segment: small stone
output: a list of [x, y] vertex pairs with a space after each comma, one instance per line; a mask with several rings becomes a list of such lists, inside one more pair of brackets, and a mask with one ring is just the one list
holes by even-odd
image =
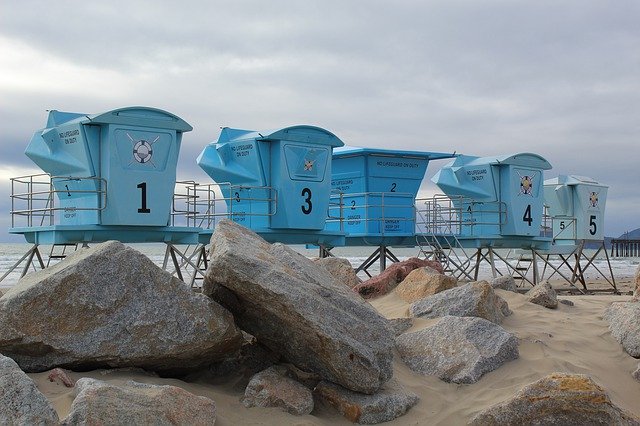
[[404, 389], [396, 379], [390, 379], [376, 394], [368, 395], [350, 391], [330, 382], [323, 381], [316, 387], [315, 392], [319, 398], [334, 407], [346, 418], [352, 422], [362, 424], [374, 424], [391, 421], [405, 414], [408, 410], [419, 402], [419, 397], [413, 393]]
[[50, 382], [54, 382], [59, 385], [62, 385], [66, 387], [71, 388], [75, 386], [75, 381], [69, 377], [66, 371], [60, 368], [52, 369], [48, 375], [48, 379]]
[[551, 309], [556, 309], [558, 304], [557, 296], [555, 291], [550, 284], [546, 281], [545, 281], [536, 285], [530, 290], [525, 294], [529, 302]]
[[296, 381], [284, 375], [286, 369], [279, 369], [275, 367], [271, 367], [253, 376], [246, 389], [242, 402], [246, 407], [279, 407], [290, 414], [297, 415], [303, 415], [311, 413], [314, 407], [313, 396], [311, 392], [308, 388]]
[[571, 301], [566, 299], [558, 299], [558, 302], [565, 305], [570, 306], [574, 306], [574, 302]]
[[638, 381], [640, 381], [640, 363], [637, 368], [632, 374], [633, 377]]
[[502, 276], [493, 279], [490, 284], [495, 289], [500, 289], [515, 292], [517, 292], [517, 288], [515, 280], [512, 276]]

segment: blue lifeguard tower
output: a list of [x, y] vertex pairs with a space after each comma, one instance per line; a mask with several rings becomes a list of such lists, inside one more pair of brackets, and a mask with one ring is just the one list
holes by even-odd
[[[502, 260], [509, 270], [518, 276], [529, 281], [522, 272], [522, 262], [514, 267], [495, 250], [500, 248], [528, 250], [550, 248], [552, 239], [541, 235], [544, 195], [543, 191], [544, 171], [552, 168], [547, 160], [533, 152], [489, 157], [459, 156], [452, 162], [441, 169], [432, 179], [445, 195], [434, 197], [421, 212], [427, 231], [424, 236], [433, 247], [433, 252], [453, 264], [457, 273], [477, 281], [480, 264], [486, 260], [491, 266], [495, 277], [497, 273], [495, 258]], [[475, 249], [474, 255], [461, 262], [453, 258], [451, 252], [457, 247], [464, 249]], [[534, 262], [534, 283], [538, 280]]]
[[[544, 181], [544, 196], [547, 215], [551, 222], [550, 231], [553, 244], [549, 250], [539, 251], [535, 254], [545, 262], [545, 269], [542, 273], [543, 278], [547, 269], [551, 270], [550, 278], [557, 274], [570, 284], [574, 285], [579, 282], [584, 290], [597, 291], [588, 289], [585, 277], [585, 271], [590, 268], [596, 270], [611, 286], [614, 292], [618, 292], [604, 241], [604, 219], [608, 187], [589, 177], [573, 175], [562, 175]], [[603, 251], [609, 271], [603, 271], [594, 264], [596, 259]], [[552, 263], [552, 259], [560, 260]]]
[[390, 247], [413, 247], [417, 246], [416, 235], [416, 214], [415, 201], [430, 160], [445, 159], [456, 157], [454, 153], [447, 153], [352, 147], [334, 149], [331, 185], [333, 190], [326, 230], [346, 232], [345, 246], [371, 246], [377, 248], [362, 264], [356, 268], [356, 272], [363, 271], [370, 276], [367, 269], [379, 260], [381, 270], [386, 269], [386, 260], [397, 262], [397, 257], [391, 252]]
[[50, 111], [45, 128], [35, 132], [24, 153], [45, 173], [12, 179], [12, 222], [9, 233], [24, 235], [26, 241], [34, 245], [20, 261], [28, 259], [23, 274], [27, 272], [35, 255], [40, 266], [45, 267], [38, 246], [51, 243], [52, 249], [49, 259], [65, 255], [54, 255], [54, 247], [118, 240], [126, 243], [155, 242], [167, 243], [167, 254], [175, 260], [174, 244], [197, 243], [199, 229], [194, 227], [172, 226], [172, 203], [176, 174], [176, 167], [183, 133], [192, 130], [191, 126], [175, 115], [159, 109], [137, 106], [117, 109], [97, 114], [87, 114]]
[[[251, 229], [270, 242], [279, 242], [291, 244], [344, 245], [344, 232], [324, 229], [330, 202], [332, 159], [332, 149], [343, 145], [342, 141], [332, 133], [322, 128], [305, 125], [298, 125], [270, 131], [254, 131], [223, 128], [217, 141], [206, 146], [197, 159], [197, 164], [215, 181], [199, 197], [201, 205], [198, 210], [202, 210], [200, 224], [204, 229], [200, 235], [200, 242], [205, 245], [209, 243], [216, 217], [227, 217]], [[223, 206], [214, 207], [216, 202], [222, 202]]]

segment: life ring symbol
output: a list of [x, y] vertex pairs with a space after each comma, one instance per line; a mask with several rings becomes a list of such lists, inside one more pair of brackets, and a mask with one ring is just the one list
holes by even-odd
[[149, 162], [151, 160], [153, 152], [151, 145], [148, 141], [144, 140], [140, 140], [135, 143], [133, 150], [134, 159], [138, 162], [142, 164]]

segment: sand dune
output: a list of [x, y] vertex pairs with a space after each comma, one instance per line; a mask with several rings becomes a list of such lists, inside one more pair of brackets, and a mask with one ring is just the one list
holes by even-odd
[[[396, 355], [394, 367], [395, 376], [408, 388], [420, 396], [421, 401], [405, 415], [390, 423], [407, 425], [440, 424], [464, 424], [479, 411], [493, 404], [507, 399], [524, 386], [556, 371], [587, 374], [608, 391], [613, 403], [640, 417], [640, 383], [631, 376], [640, 361], [627, 355], [610, 334], [607, 324], [602, 318], [604, 310], [612, 301], [630, 300], [629, 296], [598, 295], [594, 296], [572, 296], [575, 307], [560, 304], [558, 310], [550, 310], [530, 303], [520, 294], [497, 290], [508, 302], [513, 314], [505, 319], [502, 326], [520, 338], [520, 358], [482, 377], [477, 383], [470, 385], [448, 384], [434, 377], [421, 376], [408, 369]], [[330, 408], [317, 405], [312, 415], [298, 417], [287, 414], [279, 409], [246, 408], [239, 402], [244, 390], [236, 377], [208, 381], [203, 379], [191, 384], [173, 379], [163, 379], [138, 371], [124, 371], [71, 373], [72, 378], [92, 377], [118, 384], [130, 379], [148, 383], [177, 385], [197, 395], [207, 396], [216, 402], [218, 409], [217, 425], [278, 425], [282, 424], [307, 425], [351, 424]], [[37, 383], [39, 388], [54, 404], [61, 419], [68, 413], [73, 397], [73, 390], [48, 382], [46, 373], [29, 374]], [[371, 302], [387, 318], [407, 317], [408, 304], [392, 293]], [[438, 321], [418, 319], [410, 331], [416, 331]]]

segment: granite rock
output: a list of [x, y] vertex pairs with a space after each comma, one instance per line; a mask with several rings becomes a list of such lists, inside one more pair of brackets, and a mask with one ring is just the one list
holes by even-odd
[[515, 280], [512, 276], [505, 275], [507, 276], [501, 276], [493, 279], [490, 284], [495, 289], [500, 289], [515, 292], [517, 292], [517, 288]]
[[68, 416], [62, 420], [61, 425], [148, 425], [214, 425], [217, 413], [215, 402], [208, 398], [192, 394], [181, 388], [175, 386], [146, 384], [130, 381], [121, 386], [117, 386], [100, 380], [89, 378], [82, 378], [76, 382], [76, 396], [71, 406]]
[[436, 270], [427, 266], [414, 269], [395, 289], [396, 294], [406, 302], [411, 303], [421, 299], [452, 288], [456, 288], [457, 280], [455, 277], [443, 275]]
[[351, 264], [348, 259], [333, 257], [328, 257], [326, 258], [322, 258], [314, 259], [314, 261], [323, 267], [339, 282], [345, 285], [349, 288], [352, 288], [358, 285], [362, 282], [357, 276]]
[[555, 291], [551, 285], [546, 281], [545, 281], [536, 285], [525, 294], [529, 302], [551, 309], [556, 309], [558, 305], [557, 295]]
[[465, 317], [479, 317], [500, 324], [505, 317], [512, 314], [505, 300], [497, 295], [489, 283], [485, 281], [469, 283], [465, 285], [447, 290], [417, 301], [410, 306], [409, 310], [410, 316], [417, 317], [434, 318], [449, 315]]
[[291, 414], [296, 415], [301, 415], [310, 414], [314, 408], [314, 404], [312, 392], [305, 386], [289, 377], [286, 376], [286, 369], [280, 369], [274, 366], [256, 374], [251, 379], [245, 391], [242, 403], [247, 407], [278, 407]]
[[337, 409], [343, 416], [352, 422], [362, 424], [376, 424], [393, 420], [403, 415], [419, 402], [419, 397], [413, 393], [404, 389], [397, 380], [391, 379], [376, 393], [372, 395], [362, 394], [345, 389], [338, 385], [326, 381], [319, 383], [315, 390], [315, 394], [323, 401]]
[[230, 310], [241, 328], [254, 336], [261, 344], [282, 355], [284, 361], [294, 364], [302, 370], [319, 374], [323, 378], [359, 392], [373, 393], [392, 376], [393, 334], [385, 319], [368, 303], [335, 279], [321, 266], [282, 244], [269, 244], [253, 232], [229, 220], [219, 222], [211, 239], [211, 261], [205, 275], [204, 292], [217, 300]]
[[525, 387], [508, 400], [488, 408], [478, 414], [471, 420], [470, 425], [477, 426], [511, 425], [515, 426], [528, 425], [561, 425], [572, 426], [595, 425], [640, 425], [640, 419], [636, 418], [613, 404], [605, 390], [586, 375], [558, 373], [553, 373]]
[[238, 349], [241, 343], [241, 335], [230, 313], [206, 296], [194, 293], [187, 285], [160, 268], [144, 255], [115, 240], [77, 251], [59, 263], [44, 270], [28, 274], [0, 299], [0, 351], [14, 358], [23, 370], [30, 372], [45, 371], [55, 367], [63, 367], [75, 370], [123, 367], [139, 367], [168, 374], [181, 374], [187, 370], [207, 365]]
[[443, 274], [442, 266], [439, 261], [419, 259], [414, 257], [401, 262], [397, 262], [392, 264], [378, 275], [365, 281], [352, 289], [366, 299], [382, 296], [387, 294], [397, 287], [409, 274], [414, 269], [427, 266]]
[[58, 415], [49, 401], [38, 389], [36, 385], [19, 367], [11, 358], [0, 355], [0, 424], [5, 425], [58, 425]]
[[519, 357], [518, 344], [518, 339], [498, 325], [482, 318], [469, 317], [445, 316], [435, 325], [416, 332], [404, 334], [396, 338], [396, 347], [404, 362], [413, 370], [425, 375], [434, 375], [447, 382], [463, 383], [467, 384], [477, 382], [483, 374], [495, 370], [505, 363]]
[[625, 351], [633, 357], [640, 358], [640, 302], [613, 302], [605, 311], [604, 318], [609, 324], [609, 328], [613, 336], [622, 346]]

